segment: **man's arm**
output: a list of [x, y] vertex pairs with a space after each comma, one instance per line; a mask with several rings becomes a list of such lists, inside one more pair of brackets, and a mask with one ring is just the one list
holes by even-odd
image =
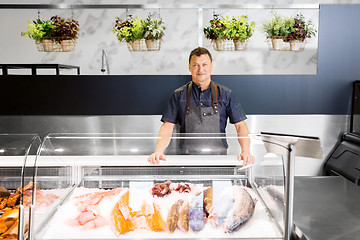
[[150, 155], [147, 160], [149, 162], [154, 165], [158, 165], [160, 162], [160, 160], [166, 160], [166, 156], [163, 153], [167, 146], [169, 145], [174, 128], [175, 124], [168, 122], [165, 121], [161, 127], [159, 133], [159, 138], [156, 145], [155, 152]]
[[249, 132], [248, 127], [245, 121], [241, 121], [234, 124], [238, 135], [239, 136], [238, 141], [241, 147], [241, 152], [238, 156], [238, 160], [242, 160], [244, 161], [243, 165], [246, 165], [253, 164], [255, 161], [254, 157], [250, 154], [250, 140], [248, 137]]

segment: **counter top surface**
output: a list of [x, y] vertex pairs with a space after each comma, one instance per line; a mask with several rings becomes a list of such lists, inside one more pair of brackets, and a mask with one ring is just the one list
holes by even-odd
[[300, 229], [307, 239], [315, 240], [332, 239], [358, 240], [360, 235], [360, 227], [359, 223], [360, 215], [360, 187], [341, 177], [332, 176], [330, 177], [295, 177], [295, 184], [294, 209], [294, 224]]

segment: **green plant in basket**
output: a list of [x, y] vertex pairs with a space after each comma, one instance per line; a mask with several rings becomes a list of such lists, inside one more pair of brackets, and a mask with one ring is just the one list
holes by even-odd
[[152, 18], [152, 14], [150, 13], [146, 19], [142, 21], [144, 34], [144, 38], [147, 40], [156, 40], [160, 39], [164, 36], [165, 32], [165, 28], [163, 20], [161, 19]]
[[254, 31], [255, 26], [255, 22], [249, 22], [248, 20], [248, 16], [242, 15], [244, 16], [237, 17], [233, 17], [230, 22], [230, 20], [228, 20], [226, 25], [228, 30], [226, 32], [227, 37], [225, 38], [233, 40], [235, 42], [237, 41], [244, 42], [250, 37], [251, 37]]
[[298, 13], [293, 19], [293, 23], [292, 25], [288, 27], [289, 32], [287, 36], [286, 37], [287, 41], [296, 40], [303, 41], [307, 38], [311, 38], [313, 35], [314, 37], [317, 30], [314, 27], [311, 21], [306, 22], [304, 16], [300, 13]]
[[283, 49], [283, 41], [287, 41], [287, 37], [291, 30], [291, 28], [294, 24], [294, 19], [292, 18], [283, 17], [276, 13], [275, 13], [273, 17], [269, 20], [268, 21], [263, 23], [262, 29], [265, 33], [267, 38], [271, 39], [272, 49], [275, 50], [279, 50]]
[[63, 40], [76, 40], [78, 37], [79, 25], [78, 21], [77, 21], [73, 19], [65, 19], [55, 15], [50, 20], [54, 22], [54, 26], [53, 37]]
[[220, 16], [215, 15], [214, 17], [215, 18], [210, 20], [210, 26], [203, 28], [203, 31], [206, 38], [214, 41], [217, 40], [221, 40], [226, 39], [226, 32], [224, 32], [226, 29], [227, 22], [225, 18], [220, 15]]
[[40, 19], [37, 19], [33, 21], [31, 20], [28, 21], [28, 27], [27, 31], [23, 32], [21, 32], [21, 36], [26, 36], [39, 42], [44, 38], [49, 38], [53, 36], [54, 28], [54, 22], [50, 20], [48, 20], [44, 21]]
[[141, 19], [137, 17], [133, 19], [133, 18], [129, 17], [126, 21], [121, 19], [122, 18], [116, 17], [115, 26], [113, 27], [113, 31], [116, 35], [119, 41], [125, 41], [129, 43], [142, 38], [144, 37], [144, 30], [143, 26], [142, 21]]
[[290, 31], [289, 28], [294, 25], [294, 21], [293, 18], [287, 18], [283, 17], [276, 13], [272, 16], [274, 17], [267, 21], [268, 22], [263, 23], [262, 29], [266, 34], [267, 38], [284, 38], [288, 35]]

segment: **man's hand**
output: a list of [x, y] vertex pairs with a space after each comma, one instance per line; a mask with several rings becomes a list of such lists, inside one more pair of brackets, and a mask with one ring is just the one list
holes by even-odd
[[166, 157], [163, 153], [157, 152], [152, 153], [150, 156], [149, 156], [147, 160], [150, 164], [154, 165], [158, 165], [160, 164], [160, 160], [166, 161]]
[[244, 166], [252, 164], [256, 163], [255, 162], [255, 158], [249, 153], [245, 153], [247, 152], [243, 153], [242, 153], [238, 155], [238, 160], [240, 160], [238, 161], [243, 160], [243, 164]]

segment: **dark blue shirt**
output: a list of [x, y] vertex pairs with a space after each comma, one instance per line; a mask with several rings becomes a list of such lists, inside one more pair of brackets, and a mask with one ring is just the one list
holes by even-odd
[[[231, 90], [218, 84], [218, 104], [220, 116], [220, 132], [225, 134], [225, 130], [227, 123], [227, 118], [229, 117], [231, 123], [233, 124], [247, 119], [242, 107], [236, 98], [231, 92]], [[175, 124], [179, 122], [180, 128], [180, 132], [185, 134], [185, 116], [186, 98], [188, 86], [190, 83], [189, 81], [188, 83], [174, 91], [170, 98], [166, 109], [161, 119], [163, 122], [167, 121]], [[201, 89], [197, 84], [193, 84], [191, 107], [208, 107], [212, 106], [211, 88], [209, 87], [202, 92]]]

